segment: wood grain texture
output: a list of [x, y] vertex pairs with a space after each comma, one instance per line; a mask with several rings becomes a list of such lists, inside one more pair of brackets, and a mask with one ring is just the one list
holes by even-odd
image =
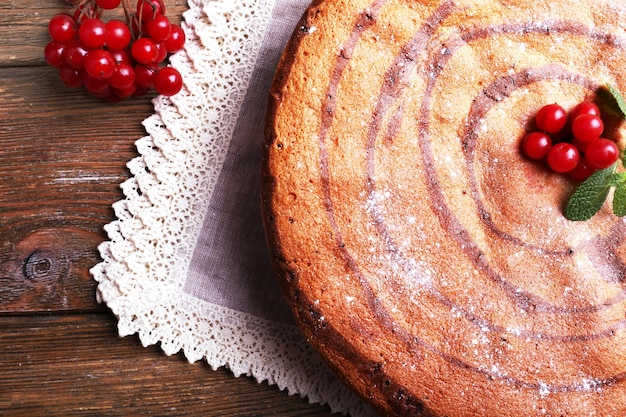
[[[144, 348], [135, 337], [118, 338], [113, 315], [95, 300], [96, 285], [88, 270], [99, 262], [97, 247], [106, 237], [102, 227], [115, 219], [111, 204], [123, 197], [119, 185], [130, 176], [125, 164], [138, 155], [133, 142], [146, 134], [141, 122], [153, 112], [150, 95], [115, 104], [107, 104], [91, 97], [81, 89], [70, 89], [60, 82], [56, 70], [45, 65], [42, 49], [48, 41], [47, 23], [54, 14], [68, 10], [62, 1], [6, 0], [0, 3], [0, 416], [240, 416], [330, 416], [329, 410], [247, 378], [236, 378], [227, 370], [212, 371], [205, 363], [190, 364], [180, 355], [168, 357], [156, 346]], [[166, 0], [169, 18], [179, 23], [187, 6], [183, 0]]]
[[264, 384], [259, 384], [248, 378], [235, 378], [225, 370], [213, 371], [204, 362], [190, 364], [179, 355], [167, 358], [156, 345], [144, 349], [134, 337], [117, 338], [114, 319], [108, 315], [96, 314], [62, 316], [38, 316], [0, 317], [0, 416], [11, 416], [157, 416], [326, 416], [323, 408], [309, 404], [302, 398], [290, 396]]

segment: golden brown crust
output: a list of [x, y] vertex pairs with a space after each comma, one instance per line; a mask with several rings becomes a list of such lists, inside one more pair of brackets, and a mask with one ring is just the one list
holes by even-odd
[[622, 75], [626, 62], [626, 6], [609, 1], [538, 1], [318, 0], [311, 5], [296, 28], [280, 62], [270, 96], [262, 184], [262, 208], [272, 255], [282, 288], [307, 338], [346, 382], [385, 415], [460, 416], [622, 416], [626, 410], [626, 256], [624, 245], [626, 224], [604, 209], [589, 222], [573, 223], [562, 217], [562, 207], [573, 186], [566, 178], [550, 174], [519, 156], [518, 144], [538, 107], [555, 101], [569, 108], [584, 99], [595, 98], [599, 87], [608, 82], [626, 91], [626, 78]]

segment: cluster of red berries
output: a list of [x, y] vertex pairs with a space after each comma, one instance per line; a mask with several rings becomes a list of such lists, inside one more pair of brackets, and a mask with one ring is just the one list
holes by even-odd
[[[175, 68], [165, 65], [169, 55], [182, 49], [185, 42], [185, 34], [179, 25], [171, 23], [165, 15], [165, 7], [162, 0], [137, 0], [136, 7], [131, 10], [129, 0], [80, 0], [75, 6], [73, 14], [60, 13], [52, 17], [48, 25], [48, 30], [52, 40], [45, 46], [44, 55], [48, 64], [59, 69], [60, 79], [67, 85], [73, 87], [84, 87], [94, 96], [112, 101], [118, 101], [132, 96], [143, 95], [153, 87], [159, 94], [170, 96], [179, 92], [182, 87], [182, 76]], [[114, 19], [105, 22], [101, 18], [102, 10], [114, 10], [121, 4], [124, 8], [126, 21]]]
[[607, 168], [613, 165], [619, 158], [619, 149], [614, 141], [603, 137], [604, 125], [599, 107], [592, 102], [586, 101], [578, 104], [569, 115], [559, 104], [550, 104], [541, 108], [535, 116], [535, 124], [538, 130], [528, 133], [521, 142], [521, 150], [528, 158], [536, 160], [546, 160], [548, 165], [553, 171], [569, 175], [573, 180], [581, 182], [585, 180], [597, 170]]

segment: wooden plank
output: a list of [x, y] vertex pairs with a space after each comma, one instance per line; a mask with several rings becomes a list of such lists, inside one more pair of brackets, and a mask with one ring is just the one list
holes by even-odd
[[190, 364], [180, 354], [167, 358], [156, 345], [144, 349], [135, 337], [118, 338], [116, 334], [114, 318], [106, 313], [85, 315], [22, 317], [0, 317], [0, 417], [39, 416], [55, 417], [88, 416], [259, 416], [331, 416], [328, 408], [309, 404], [302, 398], [288, 395], [264, 384], [259, 384], [247, 377], [236, 378], [226, 370], [213, 371], [203, 362]]
[[131, 177], [125, 164], [138, 155], [134, 142], [146, 134], [141, 122], [154, 111], [149, 96], [136, 98], [114, 105], [108, 105], [88, 95], [84, 90], [67, 88], [59, 82], [53, 68], [44, 67], [0, 68], [0, 84], [4, 100], [0, 115], [0, 198], [0, 312], [98, 310], [94, 300], [95, 284], [87, 271], [100, 261], [96, 248], [105, 238], [103, 226], [115, 219], [111, 204], [123, 198], [119, 184]]

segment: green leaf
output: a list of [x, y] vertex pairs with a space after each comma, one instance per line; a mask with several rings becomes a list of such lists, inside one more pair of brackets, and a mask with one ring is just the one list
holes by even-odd
[[626, 216], [626, 185], [622, 184], [621, 186], [615, 188], [615, 192], [613, 198], [613, 211], [616, 216], [621, 217]]
[[626, 182], [626, 172], [618, 172], [620, 173], [616, 173], [610, 174], [607, 178], [607, 180], [610, 185], [614, 187], [618, 187], [623, 186]]
[[596, 172], [592, 175], [578, 187], [567, 203], [565, 209], [565, 217], [570, 220], [577, 221], [587, 220], [594, 216], [599, 211], [606, 199], [612, 186], [611, 181], [611, 176], [615, 173], [616, 165]]
[[622, 117], [626, 117], [626, 102], [619, 91], [616, 88], [609, 84], [606, 85], [607, 89], [617, 105], [617, 106]]

